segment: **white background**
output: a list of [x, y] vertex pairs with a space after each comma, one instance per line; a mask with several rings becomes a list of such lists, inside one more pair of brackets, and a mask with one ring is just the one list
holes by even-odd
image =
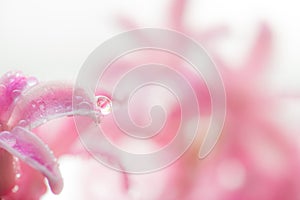
[[[12, 69], [22, 70], [26, 73], [37, 76], [41, 80], [65, 79], [74, 80], [82, 64], [91, 51], [108, 38], [126, 29], [118, 27], [118, 17], [124, 15], [138, 21], [141, 26], [154, 27], [163, 27], [166, 20], [166, 14], [169, 10], [170, 0], [154, 0], [150, 1], [130, 0], [125, 1], [115, 0], [106, 1], [92, 0], [60, 0], [48, 1], [28, 0], [24, 1], [10, 0], [0, 0], [0, 74]], [[299, 6], [296, 0], [277, 1], [265, 0], [247, 0], [243, 1], [235, 0], [205, 0], [201, 1], [191, 0], [188, 5], [186, 19], [187, 24], [196, 30], [221, 25], [228, 25], [232, 33], [222, 44], [223, 54], [227, 56], [228, 61], [240, 61], [247, 52], [247, 48], [253, 41], [254, 37], [257, 32], [258, 24], [263, 21], [271, 26], [274, 36], [274, 66], [276, 70], [273, 75], [285, 85], [296, 87], [299, 82], [299, 72], [300, 61], [298, 53], [300, 48], [300, 25], [299, 21], [300, 17]]]

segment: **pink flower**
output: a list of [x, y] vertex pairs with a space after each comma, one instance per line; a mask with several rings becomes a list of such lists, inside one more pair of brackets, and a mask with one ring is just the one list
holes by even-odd
[[[90, 115], [89, 111], [82, 109], [72, 110], [72, 95], [73, 89], [70, 85], [63, 83], [38, 83], [35, 78], [25, 76], [20, 72], [9, 72], [0, 78], [0, 174], [0, 198], [11, 199], [38, 199], [46, 190], [44, 183], [43, 176], [46, 177], [53, 193], [57, 194], [60, 193], [63, 187], [63, 181], [58, 166], [57, 162], [52, 152], [43, 141], [30, 131], [50, 120], [61, 117], [76, 115]], [[82, 101], [87, 104], [88, 103], [93, 106], [94, 102], [89, 100], [85, 94], [82, 94], [82, 98], [78, 103]], [[68, 150], [67, 142], [59, 153], [64, 152], [63, 149]]]
[[[205, 160], [198, 160], [197, 153], [202, 140], [198, 139], [189, 151], [173, 165], [163, 170], [149, 175], [154, 185], [141, 187], [137, 184], [147, 180], [144, 176], [128, 176], [131, 183], [130, 191], [146, 199], [185, 199], [189, 200], [204, 199], [218, 200], [222, 199], [264, 199], [268, 200], [281, 199], [298, 199], [300, 195], [299, 188], [300, 184], [298, 170], [300, 166], [298, 144], [286, 135], [287, 128], [276, 124], [276, 118], [283, 115], [277, 108], [282, 102], [276, 93], [273, 93], [267, 81], [268, 76], [267, 71], [268, 62], [270, 58], [272, 43], [271, 29], [265, 24], [261, 24], [257, 38], [250, 50], [249, 56], [242, 65], [237, 68], [228, 65], [209, 43], [214, 37], [224, 33], [223, 27], [198, 33], [190, 30], [183, 25], [184, 9], [187, 1], [181, 0], [176, 0], [172, 6], [167, 27], [177, 30], [198, 39], [204, 44], [216, 63], [224, 81], [227, 97], [227, 119], [220, 140], [212, 153]], [[183, 64], [174, 57], [151, 52], [144, 56], [137, 53], [124, 62], [118, 62], [118, 68], [109, 75], [108, 85], [115, 81], [132, 67], [151, 62], [164, 64], [173, 67], [193, 80], [193, 76], [185, 68]], [[173, 136], [175, 123], [180, 117], [178, 107], [174, 107], [172, 113], [167, 118], [168, 128], [164, 129], [154, 142], [162, 146], [168, 143]], [[206, 117], [210, 115], [209, 109], [210, 103], [205, 86], [196, 81], [191, 84], [198, 92], [197, 96]], [[112, 138], [122, 139], [122, 133], [114, 125], [107, 123], [103, 125], [109, 134], [113, 134]], [[141, 111], [141, 105], [137, 104], [132, 115], [134, 119], [141, 119], [145, 116]], [[133, 28], [140, 27], [133, 21], [123, 18], [121, 22], [127, 28]], [[148, 197], [150, 191], [156, 190], [156, 196]], [[147, 39], [146, 35], [138, 35], [139, 39]], [[155, 184], [161, 181], [162, 185]]]
[[[249, 57], [238, 69], [231, 68], [209, 43], [215, 37], [223, 33], [226, 29], [222, 27], [200, 33], [188, 29], [183, 23], [186, 0], [176, 0], [172, 6], [169, 18], [168, 27], [184, 33], [197, 39], [204, 44], [216, 63], [224, 81], [227, 97], [227, 115], [225, 125], [220, 139], [216, 147], [206, 159], [199, 160], [197, 155], [202, 138], [198, 138], [187, 152], [174, 164], [155, 173], [139, 175], [128, 175], [124, 173], [118, 173], [98, 166], [92, 158], [79, 147], [73, 120], [64, 120], [55, 138], [42, 135], [50, 128], [46, 127], [35, 128], [54, 118], [75, 115], [91, 115], [85, 110], [72, 110], [72, 89], [70, 85], [53, 83], [37, 84], [36, 80], [18, 73], [7, 73], [0, 81], [0, 198], [15, 199], [38, 199], [46, 190], [44, 182], [44, 175], [48, 180], [53, 193], [59, 193], [62, 188], [62, 180], [57, 163], [52, 153], [46, 146], [49, 145], [57, 156], [68, 153], [74, 153], [81, 156], [82, 162], [76, 162], [82, 165], [85, 170], [81, 174], [86, 175], [80, 183], [80, 190], [87, 193], [83, 197], [91, 199], [147, 199], [152, 200], [159, 199], [178, 199], [193, 200], [204, 199], [217, 200], [262, 199], [266, 200], [293, 199], [298, 199], [300, 195], [299, 189], [300, 183], [298, 179], [300, 163], [299, 154], [296, 141], [292, 141], [285, 133], [286, 127], [279, 126], [276, 122], [276, 117], [283, 115], [275, 108], [282, 103], [276, 94], [271, 93], [269, 87], [266, 83], [266, 67], [270, 56], [272, 41], [271, 32], [266, 24], [261, 24], [258, 36], [250, 52]], [[145, 56], [140, 55], [135, 58], [128, 56], [126, 62], [116, 63], [122, 67], [107, 72], [104, 82], [108, 85], [114, 82], [134, 66], [151, 62], [162, 63], [175, 68], [190, 80], [200, 104], [201, 113], [206, 117], [210, 117], [210, 97], [204, 82], [198, 81], [179, 59], [169, 55], [161, 55], [156, 52], [151, 52]], [[180, 107], [163, 101], [171, 110], [166, 117], [166, 125], [159, 136], [155, 137], [152, 142], [157, 147], [163, 147], [173, 138], [180, 119]], [[113, 122], [112, 116], [107, 116], [103, 121], [102, 127], [115, 144], [133, 146], [124, 136], [122, 132]], [[150, 94], [153, 99], [136, 103], [131, 117], [139, 122], [147, 121], [143, 109], [144, 103], [152, 104], [151, 100], [157, 99], [157, 91], [147, 91], [139, 95], [143, 97]], [[105, 157], [122, 166], [121, 159], [114, 157], [95, 144], [94, 153], [98, 153]], [[93, 109], [94, 103], [83, 90], [83, 98]], [[100, 190], [94, 195], [93, 186], [100, 182], [105, 189]], [[125, 19], [123, 23], [127, 28], [137, 27], [134, 22]], [[204, 121], [198, 135], [200, 135], [208, 124]], [[86, 125], [87, 134], [93, 134], [92, 130]], [[39, 138], [30, 131], [34, 129], [38, 134]], [[190, 95], [184, 100], [189, 101]], [[21, 162], [17, 161], [14, 157], [19, 158]], [[142, 39], [146, 37], [139, 35]], [[42, 142], [46, 141], [47, 145]]]

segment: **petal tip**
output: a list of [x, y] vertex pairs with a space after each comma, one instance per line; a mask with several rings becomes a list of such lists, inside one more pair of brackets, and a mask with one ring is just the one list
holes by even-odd
[[54, 181], [49, 181], [49, 183], [51, 190], [54, 194], [60, 194], [62, 190], [64, 185], [63, 180], [64, 179], [60, 178]]

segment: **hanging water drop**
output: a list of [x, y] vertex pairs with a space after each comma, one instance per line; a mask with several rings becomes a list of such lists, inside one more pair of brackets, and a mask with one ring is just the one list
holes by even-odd
[[27, 120], [20, 120], [18, 124], [18, 126], [25, 127], [29, 124], [28, 123]]
[[102, 115], [107, 115], [111, 113], [112, 107], [112, 103], [111, 101], [108, 97], [104, 96], [103, 96], [99, 95], [101, 96], [96, 96], [96, 104]]
[[31, 77], [27, 78], [27, 85], [30, 87], [34, 86], [38, 84], [38, 80], [34, 77]]

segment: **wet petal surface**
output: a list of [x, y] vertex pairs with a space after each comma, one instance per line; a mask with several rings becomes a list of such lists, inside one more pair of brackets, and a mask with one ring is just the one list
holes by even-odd
[[44, 174], [47, 178], [52, 191], [55, 193], [60, 193], [61, 189], [62, 191], [63, 183], [62, 178], [55, 158], [52, 153], [49, 149], [46, 144], [45, 144], [37, 137], [29, 131], [21, 127], [15, 127], [11, 132], [7, 131], [0, 132], [0, 147], [22, 160], [29, 165]]

